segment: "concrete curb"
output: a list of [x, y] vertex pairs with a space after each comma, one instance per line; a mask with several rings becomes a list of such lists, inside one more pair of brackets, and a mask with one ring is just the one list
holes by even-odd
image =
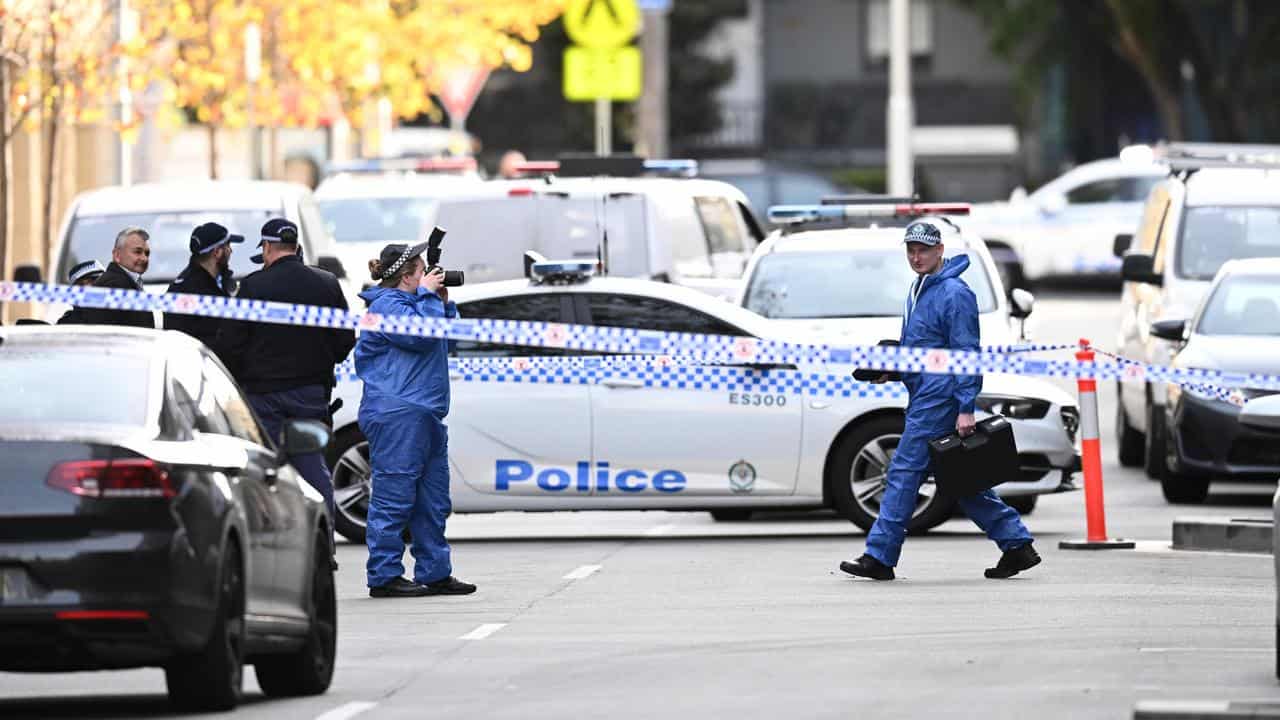
[[1272, 554], [1274, 525], [1271, 518], [1183, 517], [1174, 519], [1172, 527], [1172, 548], [1178, 550], [1200, 550]]
[[1269, 718], [1280, 719], [1280, 701], [1171, 701], [1161, 700], [1159, 701], [1139, 701], [1135, 707], [1133, 715], [1134, 720], [1210, 720], [1244, 718], [1263, 719]]

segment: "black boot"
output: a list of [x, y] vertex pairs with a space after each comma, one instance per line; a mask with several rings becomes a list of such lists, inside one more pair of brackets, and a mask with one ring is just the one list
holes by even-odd
[[886, 581], [895, 579], [894, 569], [866, 554], [853, 561], [842, 561], [839, 568], [844, 572], [854, 576]]
[[420, 597], [431, 594], [427, 586], [399, 577], [384, 585], [370, 588], [369, 595], [373, 598], [395, 598]]
[[427, 594], [434, 595], [464, 595], [474, 593], [477, 589], [476, 585], [459, 581], [451, 575], [445, 578], [426, 584]]
[[991, 579], [1005, 579], [1036, 566], [1041, 562], [1041, 558], [1032, 546], [1031, 542], [1004, 552], [995, 567], [986, 569], [984, 573], [985, 577]]

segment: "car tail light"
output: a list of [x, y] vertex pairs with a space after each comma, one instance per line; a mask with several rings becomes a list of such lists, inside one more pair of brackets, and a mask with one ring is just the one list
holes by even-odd
[[54, 467], [46, 481], [49, 486], [83, 497], [102, 498], [170, 498], [176, 495], [167, 470], [153, 461], [145, 459], [125, 459], [121, 460], [95, 460], [64, 462]]

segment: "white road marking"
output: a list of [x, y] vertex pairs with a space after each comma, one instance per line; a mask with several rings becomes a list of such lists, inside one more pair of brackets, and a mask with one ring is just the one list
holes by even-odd
[[1159, 654], [1180, 653], [1232, 654], [1237, 653], [1270, 653], [1274, 651], [1272, 648], [1195, 648], [1191, 647], [1171, 648], [1153, 647], [1155, 648], [1139, 648], [1139, 653], [1155, 653]]
[[648, 529], [644, 532], [644, 536], [660, 536], [668, 533], [676, 526], [673, 524], [666, 524], [655, 526]]
[[562, 579], [569, 580], [576, 580], [585, 578], [593, 574], [602, 568], [602, 565], [584, 565], [564, 575]]
[[316, 720], [348, 720], [373, 708], [378, 704], [374, 702], [358, 701], [345, 704], [334, 709], [317, 716]]
[[479, 626], [470, 632], [459, 637], [460, 640], [476, 640], [483, 639], [495, 633], [508, 623], [487, 623]]

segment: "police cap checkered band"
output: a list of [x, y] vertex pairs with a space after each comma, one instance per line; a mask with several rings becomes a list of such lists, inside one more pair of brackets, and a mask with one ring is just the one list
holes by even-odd
[[379, 261], [383, 269], [378, 278], [384, 280], [394, 276], [408, 262], [415, 257], [419, 256], [428, 246], [427, 241], [412, 246], [403, 244], [391, 244], [384, 247], [379, 256]]
[[941, 231], [931, 223], [920, 221], [916, 221], [907, 226], [904, 237], [904, 242], [909, 243], [919, 243], [932, 246], [942, 243]]
[[100, 275], [105, 272], [105, 268], [98, 260], [90, 260], [78, 264], [72, 267], [68, 274], [68, 281], [73, 284], [86, 277]]

